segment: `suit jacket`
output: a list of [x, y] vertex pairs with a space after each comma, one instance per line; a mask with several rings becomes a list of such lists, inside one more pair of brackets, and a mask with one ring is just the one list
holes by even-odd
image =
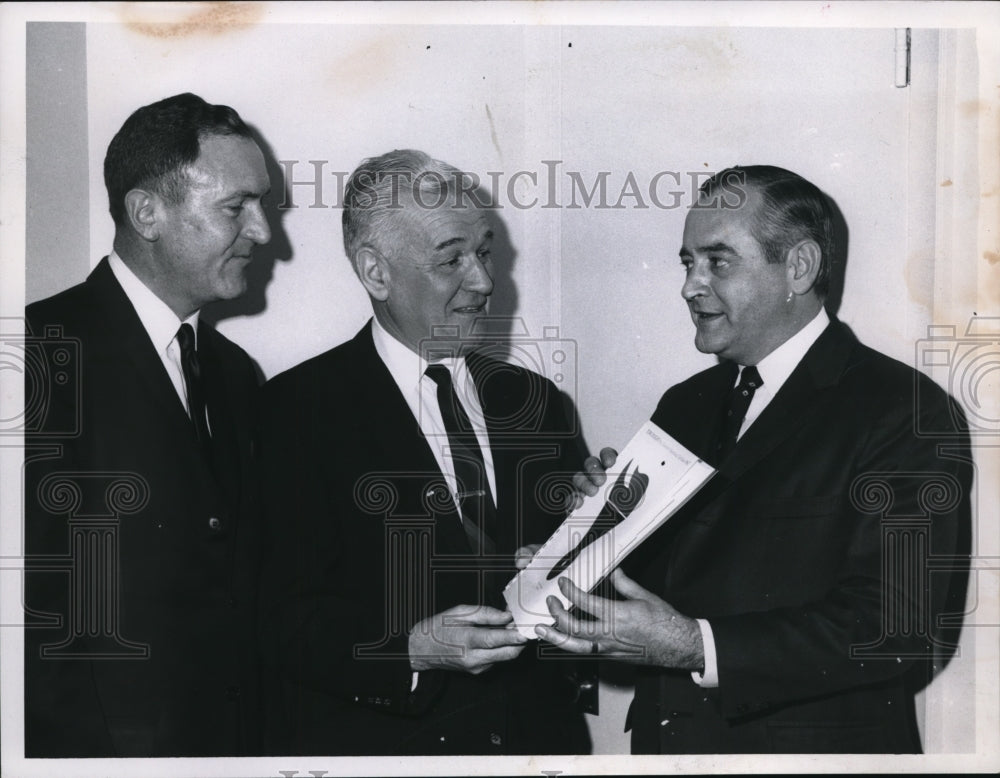
[[422, 671], [412, 692], [407, 635], [416, 622], [455, 605], [488, 603], [502, 607], [499, 590], [514, 575], [513, 554], [520, 545], [544, 541], [561, 520], [561, 479], [573, 473], [582, 461], [579, 443], [566, 421], [562, 399], [552, 383], [531, 372], [482, 357], [467, 359], [484, 410], [494, 462], [497, 496], [496, 558], [472, 557], [459, 516], [433, 454], [401, 392], [374, 348], [370, 323], [355, 338], [276, 377], [267, 384], [261, 438], [266, 536], [262, 613], [265, 654], [281, 681], [274, 690], [275, 748], [299, 754], [471, 754], [590, 752], [584, 717], [572, 707], [575, 688], [564, 678], [565, 655], [536, 658], [537, 645], [531, 643], [518, 659], [477, 676], [441, 670]]
[[213, 460], [210, 464], [199, 449], [191, 422], [141, 322], [104, 259], [84, 283], [26, 308], [30, 331], [28, 354], [36, 356], [25, 387], [30, 408], [26, 464], [26, 754], [39, 757], [228, 755], [255, 751], [258, 740], [258, 693], [254, 638], [258, 543], [254, 509], [251, 434], [258, 386], [252, 362], [241, 349], [201, 322], [198, 339], [213, 438]]
[[[942, 631], [941, 615], [959, 620], [964, 608], [965, 574], [947, 572], [968, 562], [971, 468], [961, 410], [925, 376], [860, 344], [846, 326], [834, 321], [823, 333], [704, 489], [639, 550], [632, 562], [643, 582], [687, 616], [708, 618], [717, 646], [719, 685], [715, 690], [697, 687], [687, 672], [642, 671], [630, 713], [633, 752], [916, 752], [921, 748], [914, 724], [913, 681], [927, 673], [934, 655], [948, 654], [953, 638]], [[721, 363], [666, 391], [651, 420], [711, 464], [727, 393], [735, 380], [735, 366]], [[919, 431], [953, 429], [950, 451]]]

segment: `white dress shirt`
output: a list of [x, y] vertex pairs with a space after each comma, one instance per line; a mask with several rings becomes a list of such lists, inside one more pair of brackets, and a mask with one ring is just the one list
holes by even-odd
[[189, 323], [194, 331], [196, 348], [197, 342], [199, 311], [195, 312], [182, 322], [169, 306], [144, 284], [113, 250], [109, 257], [110, 268], [135, 310], [155, 349], [186, 412], [190, 415], [186, 385], [181, 364], [180, 346], [177, 342], [177, 333], [182, 323]]
[[[755, 391], [738, 435], [738, 440], [760, 415], [777, 393], [806, 354], [828, 325], [830, 321], [825, 309], [821, 308], [818, 314], [802, 329], [761, 360], [756, 366], [763, 384]], [[703, 643], [705, 669], [703, 673], [693, 672], [692, 677], [701, 687], [712, 688], [719, 686], [717, 654], [710, 622], [705, 619], [697, 619]], [[734, 386], [740, 381], [738, 375]], [[740, 365], [740, 375], [744, 368]]]
[[[446, 480], [460, 515], [460, 504], [457, 497], [457, 480], [446, 430], [437, 399], [437, 384], [425, 374], [427, 361], [391, 335], [374, 318], [372, 329], [375, 348], [401, 392], [430, 446], [439, 467]], [[475, 386], [463, 357], [442, 360], [439, 364], [446, 366], [451, 374], [455, 392], [474, 429], [483, 457], [491, 495], [496, 505], [495, 472], [485, 419]]]

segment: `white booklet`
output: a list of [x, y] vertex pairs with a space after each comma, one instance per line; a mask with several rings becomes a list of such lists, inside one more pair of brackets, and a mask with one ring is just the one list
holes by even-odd
[[534, 625], [555, 623], [545, 603], [549, 595], [557, 596], [568, 609], [570, 604], [558, 589], [558, 577], [567, 577], [584, 591], [589, 591], [657, 528], [678, 511], [716, 471], [690, 452], [652, 422], [646, 422], [621, 452], [604, 485], [594, 496], [585, 498], [582, 505], [566, 519], [532, 559], [531, 563], [509, 582], [503, 593], [517, 629], [528, 638], [535, 638]]

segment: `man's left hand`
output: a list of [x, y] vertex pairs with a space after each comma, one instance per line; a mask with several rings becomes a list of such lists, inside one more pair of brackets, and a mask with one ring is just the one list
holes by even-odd
[[537, 625], [535, 631], [539, 637], [571, 653], [584, 654], [597, 653], [630, 663], [700, 671], [705, 667], [701, 632], [695, 619], [684, 616], [666, 602], [637, 584], [620, 570], [615, 570], [611, 579], [615, 589], [626, 599], [612, 600], [589, 594], [580, 589], [566, 578], [559, 578], [560, 590], [567, 599], [581, 610], [597, 618], [593, 621], [584, 620], [570, 614], [556, 597], [548, 597], [547, 604], [555, 622], [554, 626]]

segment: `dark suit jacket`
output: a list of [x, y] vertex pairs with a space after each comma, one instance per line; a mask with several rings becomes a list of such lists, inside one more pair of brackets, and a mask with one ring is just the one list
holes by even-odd
[[[910, 681], [929, 668], [932, 654], [950, 651], [937, 616], [946, 612], [959, 619], [964, 607], [964, 575], [949, 576], [948, 568], [967, 564], [971, 477], [966, 434], [956, 431], [950, 453], [919, 431], [961, 427], [961, 411], [928, 378], [860, 344], [843, 324], [831, 323], [703, 491], [643, 546], [631, 563], [643, 582], [686, 615], [710, 619], [718, 652], [719, 688], [701, 689], [686, 672], [643, 671], [630, 712], [634, 752], [919, 752]], [[711, 464], [726, 394], [735, 380], [734, 365], [720, 364], [668, 390], [651, 420]]]
[[184, 756], [240, 754], [257, 747], [257, 687], [254, 652], [255, 592], [258, 539], [253, 515], [252, 428], [258, 382], [248, 355], [202, 322], [197, 333], [213, 436], [214, 461], [210, 467], [197, 444], [192, 425], [145, 330], [105, 258], [84, 283], [28, 307], [29, 353], [37, 358], [25, 389], [35, 413], [29, 420], [26, 459], [26, 619], [26, 755], [31, 756]]
[[261, 444], [266, 530], [262, 613], [266, 655], [281, 679], [272, 710], [281, 713], [275, 731], [279, 749], [299, 754], [474, 754], [590, 752], [584, 716], [571, 707], [573, 688], [564, 680], [565, 656], [536, 660], [534, 643], [515, 661], [476, 675], [438, 670], [422, 672], [416, 691], [412, 693], [407, 634], [416, 622], [457, 604], [502, 603], [499, 590], [513, 574], [513, 553], [521, 544], [544, 541], [562, 518], [558, 476], [573, 474], [582, 460], [578, 442], [567, 423], [560, 395], [550, 382], [529, 371], [483, 358], [468, 357], [488, 425], [498, 496], [497, 559], [471, 558], [459, 517], [427, 440], [374, 346], [370, 323], [353, 339], [282, 374], [266, 384]]

